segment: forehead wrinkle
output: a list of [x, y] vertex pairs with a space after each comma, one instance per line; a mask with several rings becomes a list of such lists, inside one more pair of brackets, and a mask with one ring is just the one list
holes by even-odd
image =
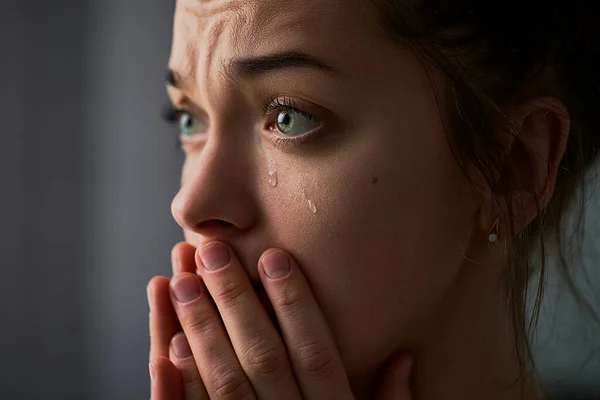
[[185, 55], [183, 58], [184, 61], [181, 66], [181, 74], [183, 74], [184, 79], [190, 79], [196, 75], [197, 67], [196, 62], [193, 61], [197, 58], [197, 51], [195, 46], [191, 43], [186, 43], [184, 49]]
[[183, 80], [189, 82], [189, 86], [192, 95], [201, 95], [202, 87], [209, 91], [208, 85], [216, 80], [210, 78], [213, 65], [217, 60], [216, 56], [223, 33], [232, 20], [227, 14], [240, 9], [239, 2], [235, 0], [210, 4], [210, 1], [192, 0], [180, 0], [177, 4], [176, 15], [181, 16], [175, 20], [175, 30], [180, 32], [174, 38], [178, 44], [174, 43], [172, 56], [173, 68]]
[[[242, 48], [248, 44], [242, 44], [241, 40], [246, 36], [251, 37], [244, 31], [248, 29], [252, 30], [252, 22], [256, 20], [256, 15], [258, 12], [259, 8], [254, 2], [249, 1], [242, 6], [232, 11], [235, 13], [235, 20], [231, 25], [232, 29], [231, 34], [231, 40], [236, 48]], [[260, 23], [267, 23], [265, 20]]]
[[[229, 20], [227, 26], [229, 30], [228, 40], [230, 44], [230, 56], [226, 59], [219, 59], [220, 68], [219, 72], [221, 77], [230, 82], [238, 83], [241, 77], [234, 73], [231, 63], [235, 58], [234, 53], [241, 58], [256, 56], [275, 50], [272, 45], [283, 37], [293, 37], [298, 35], [286, 35], [281, 33], [298, 27], [299, 22], [306, 23], [307, 19], [298, 17], [298, 13], [290, 12], [281, 13], [280, 8], [274, 6], [272, 0], [256, 1], [247, 0], [239, 7], [232, 10], [235, 16]], [[303, 0], [288, 0], [292, 5], [301, 4]], [[292, 45], [284, 50], [296, 49], [298, 46]]]
[[172, 49], [171, 60], [169, 63], [187, 87], [193, 85], [197, 69], [197, 48], [193, 40], [187, 39], [195, 37], [199, 34], [201, 28], [195, 21], [191, 21], [181, 16], [186, 12], [179, 9], [175, 14], [174, 39]]
[[[298, 44], [320, 39], [314, 34], [319, 31], [323, 22], [312, 16], [322, 14], [330, 14], [338, 16], [350, 16], [356, 7], [353, 0], [349, 4], [331, 0], [324, 1], [320, 0], [275, 0], [253, 1], [247, 0], [242, 24], [234, 25], [235, 36], [237, 47], [244, 50], [244, 57], [256, 56], [258, 51], [267, 52], [274, 51], [273, 45], [285, 50], [296, 49]], [[348, 19], [342, 17], [337, 20], [347, 20]], [[286, 11], [282, 13], [282, 6]]]
[[[217, 60], [216, 54], [220, 39], [224, 31], [226, 21], [222, 19], [215, 22], [210, 28], [206, 38], [207, 44], [203, 62], [204, 64], [204, 82], [211, 82], [210, 76], [213, 65], [213, 61]], [[222, 69], [218, 67], [217, 70], [217, 74]]]
[[[191, 50], [186, 52], [186, 60], [181, 60], [182, 64], [186, 64], [187, 70], [195, 73], [187, 76], [196, 81], [196, 86], [230, 82], [234, 79], [229, 73], [229, 64], [235, 57], [246, 58], [260, 55], [279, 50], [291, 50], [306, 51], [307, 46], [325, 57], [331, 51], [336, 52], [340, 50], [339, 41], [328, 38], [319, 39], [324, 28], [318, 19], [311, 18], [317, 13], [333, 14], [336, 18], [330, 22], [333, 30], [356, 17], [357, 5], [353, 0], [348, 3], [338, 1], [302, 0], [178, 0], [178, 7], [182, 13], [189, 13], [186, 45]], [[349, 47], [342, 44], [342, 49]]]
[[[255, 16], [258, 9], [255, 3], [251, 1], [247, 1], [240, 7], [232, 10], [235, 15], [230, 20], [228, 25], [230, 33], [228, 38], [230, 45], [231, 56], [227, 59], [221, 58], [219, 61], [220, 68], [219, 73], [222, 78], [230, 82], [237, 82], [239, 77], [233, 76], [230, 63], [235, 57], [235, 55], [243, 56], [257, 40], [251, 40], [261, 36], [255, 36], [259, 32], [253, 33], [252, 21], [255, 20]], [[244, 53], [241, 49], [245, 49]]]
[[[195, 13], [196, 16], [203, 15], [205, 20], [214, 18], [217, 13], [220, 14], [218, 20], [211, 24], [205, 37], [205, 45], [204, 59], [197, 61], [203, 62], [204, 68], [204, 82], [210, 83], [214, 83], [215, 79], [209, 79], [213, 68], [216, 68], [215, 74], [220, 78], [220, 82], [224, 83], [227, 82], [235, 84], [236, 80], [230, 73], [229, 63], [237, 55], [241, 55], [243, 49], [248, 49], [252, 44], [256, 42], [255, 36], [248, 32], [248, 28], [252, 26], [252, 22], [256, 20], [256, 12], [258, 8], [255, 2], [246, 0], [247, 1], [231, 1], [218, 8], [214, 7], [211, 13]], [[219, 45], [225, 42], [227, 58], [218, 56], [219, 50]]]
[[215, 15], [233, 11], [242, 7], [249, 0], [178, 0], [177, 4], [177, 8], [181, 7], [182, 10], [191, 14], [200, 19], [205, 19]]

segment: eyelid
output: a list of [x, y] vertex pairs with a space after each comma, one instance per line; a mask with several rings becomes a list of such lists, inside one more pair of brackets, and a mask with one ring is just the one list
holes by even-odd
[[279, 149], [284, 151], [288, 151], [292, 148], [297, 147], [304, 144], [308, 144], [317, 139], [322, 135], [321, 130], [324, 129], [323, 123], [317, 127], [308, 132], [298, 136], [288, 137], [284, 137], [280, 135], [271, 135], [270, 139], [274, 146]]
[[199, 107], [197, 103], [184, 94], [182, 94], [175, 99], [171, 98], [171, 102], [175, 110], [187, 112], [196, 117], [208, 123], [209, 119], [208, 114], [202, 107]]
[[320, 122], [323, 118], [319, 115], [323, 113], [315, 107], [312, 103], [306, 100], [288, 95], [278, 95], [280, 96], [273, 97], [268, 101], [263, 104], [262, 108], [265, 114], [270, 115], [277, 112], [282, 109], [291, 109], [301, 113], [311, 116]]

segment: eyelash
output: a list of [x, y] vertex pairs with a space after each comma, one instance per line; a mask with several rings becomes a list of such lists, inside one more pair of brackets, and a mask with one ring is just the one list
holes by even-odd
[[[266, 117], [282, 110], [289, 110], [294, 111], [313, 121], [321, 122], [318, 118], [311, 114], [304, 111], [297, 106], [297, 102], [290, 96], [285, 95], [272, 98], [260, 106]], [[276, 137], [272, 139], [276, 147], [281, 148], [307, 143], [311, 141], [314, 135], [321, 128], [319, 127], [299, 136], [283, 138], [284, 137]], [[182, 113], [191, 113], [184, 108], [175, 108], [168, 104], [164, 109], [162, 115], [164, 120], [170, 124], [174, 124], [178, 123]], [[181, 149], [181, 144], [178, 136], [177, 143], [177, 147]]]

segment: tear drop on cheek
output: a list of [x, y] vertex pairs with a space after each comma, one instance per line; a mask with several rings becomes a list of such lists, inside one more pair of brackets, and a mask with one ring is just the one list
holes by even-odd
[[272, 187], [276, 187], [278, 183], [278, 181], [277, 172], [275, 171], [273, 172], [269, 172], [269, 185]]
[[314, 214], [318, 213], [317, 212], [316, 204], [311, 200], [308, 200], [308, 203], [310, 211]]

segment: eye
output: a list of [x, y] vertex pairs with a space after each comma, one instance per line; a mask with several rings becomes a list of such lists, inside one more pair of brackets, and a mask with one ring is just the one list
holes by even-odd
[[287, 94], [282, 96], [272, 97], [263, 104], [262, 108], [267, 118], [267, 130], [279, 133], [268, 135], [276, 147], [283, 149], [287, 149], [301, 144], [305, 144], [322, 136], [324, 124], [320, 118], [316, 117], [314, 113], [305, 111], [305, 109], [314, 110], [319, 109], [314, 104], [302, 99], [295, 99]]
[[178, 128], [181, 135], [186, 136], [193, 136], [193, 135], [206, 132], [207, 127], [207, 123], [201, 119], [197, 118], [193, 114], [186, 110], [181, 108], [177, 109], [168, 104], [163, 110], [162, 116], [165, 121], [171, 125], [177, 125]]
[[278, 131], [284, 135], [289, 136], [295, 136], [303, 134], [312, 130], [319, 126], [322, 123], [309, 114], [290, 108], [280, 110], [277, 114], [277, 119], [275, 126]]
[[203, 133], [206, 129], [206, 123], [196, 117], [190, 113], [186, 111], [178, 111], [178, 124], [180, 132], [183, 136], [191, 136], [199, 133]]

